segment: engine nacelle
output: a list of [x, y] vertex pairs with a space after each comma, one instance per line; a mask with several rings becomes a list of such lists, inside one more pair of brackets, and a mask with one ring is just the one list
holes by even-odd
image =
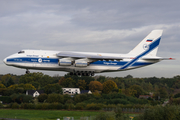
[[75, 63], [75, 67], [87, 67], [89, 64], [86, 60], [82, 59], [78, 59], [80, 60], [76, 60]]
[[62, 66], [71, 66], [73, 62], [72, 59], [66, 58], [61, 58], [63, 59], [59, 59], [59, 65]]

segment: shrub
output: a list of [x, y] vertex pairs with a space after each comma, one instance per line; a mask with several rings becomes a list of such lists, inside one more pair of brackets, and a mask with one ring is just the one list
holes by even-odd
[[1, 102], [0, 104], [0, 108], [3, 108], [3, 104]]
[[87, 104], [86, 109], [89, 110], [99, 110], [103, 108], [103, 104], [98, 104], [90, 103], [92, 104]]
[[35, 104], [31, 103], [22, 103], [21, 106], [21, 108], [26, 109], [34, 109], [35, 108]]
[[54, 94], [49, 94], [47, 100], [47, 102], [52, 103], [56, 102], [61, 103], [65, 102], [64, 101], [63, 95], [52, 93]]
[[130, 102], [124, 99], [119, 99], [115, 98], [117, 99], [112, 99], [107, 102], [110, 104], [122, 104], [127, 105], [125, 104], [130, 104]]
[[59, 103], [51, 103], [49, 107], [49, 109], [60, 109], [58, 110], [63, 109], [63, 104]]
[[24, 103], [28, 103], [32, 102], [33, 98], [31, 95], [25, 95], [24, 93], [22, 102]]
[[31, 95], [19, 94], [13, 94], [9, 97], [13, 100], [12, 101], [19, 103], [23, 103], [21, 102], [26, 103], [32, 102], [32, 96]]
[[49, 109], [50, 104], [48, 103], [42, 103], [41, 109]]
[[77, 103], [75, 107], [75, 109], [80, 110], [81, 110], [85, 109], [86, 105], [85, 103]]
[[164, 106], [166, 107], [161, 106], [157, 106], [153, 108], [146, 109], [143, 114], [136, 117], [135, 120], [179, 120], [180, 118], [180, 107], [178, 106], [174, 106], [170, 105], [172, 106]]
[[42, 94], [38, 96], [38, 101], [40, 102], [44, 102], [48, 97], [49, 96], [45, 93]]
[[74, 104], [70, 103], [71, 104], [66, 103], [65, 105], [65, 109], [69, 110], [73, 110], [74, 108]]
[[42, 103], [37, 104], [35, 105], [35, 109], [42, 109]]
[[180, 93], [178, 93], [174, 95], [174, 98], [179, 98], [180, 97]]
[[180, 98], [174, 98], [170, 100], [170, 104], [180, 105]]
[[13, 103], [11, 107], [13, 109], [19, 109], [19, 104], [17, 103]]
[[4, 103], [11, 103], [12, 101], [11, 97], [7, 96], [2, 96], [0, 97], [0, 101], [2, 101]]

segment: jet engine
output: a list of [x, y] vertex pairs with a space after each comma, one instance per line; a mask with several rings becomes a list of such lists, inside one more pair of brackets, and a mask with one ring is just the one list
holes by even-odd
[[69, 58], [61, 58], [63, 59], [59, 59], [59, 65], [62, 66], [71, 66], [73, 63], [73, 59]]
[[89, 59], [77, 59], [79, 60], [75, 60], [75, 65], [74, 63], [75, 67], [87, 67], [90, 63], [91, 62], [93, 61]]

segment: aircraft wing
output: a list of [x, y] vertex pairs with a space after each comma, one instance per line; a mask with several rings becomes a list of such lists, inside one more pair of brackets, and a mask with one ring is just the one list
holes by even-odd
[[58, 55], [56, 56], [63, 58], [69, 57], [72, 58], [77, 59], [81, 59], [86, 58], [96, 60], [117, 60], [128, 59], [131, 57], [118, 57], [118, 56], [116, 57], [112, 56], [108, 56], [97, 54], [96, 55], [92, 54], [79, 53], [73, 52], [61, 52], [56, 54]]

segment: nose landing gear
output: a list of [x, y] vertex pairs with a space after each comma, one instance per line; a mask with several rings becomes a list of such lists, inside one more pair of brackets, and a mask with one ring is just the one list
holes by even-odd
[[30, 72], [27, 68], [26, 70], [26, 74], [29, 74]]

